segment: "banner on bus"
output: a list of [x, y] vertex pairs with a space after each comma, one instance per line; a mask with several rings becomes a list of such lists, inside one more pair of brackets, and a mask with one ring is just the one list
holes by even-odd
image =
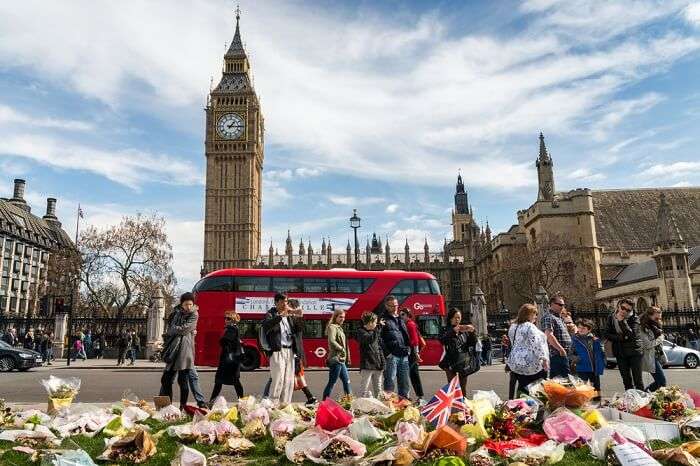
[[[330, 314], [335, 310], [347, 310], [358, 300], [355, 298], [293, 298], [298, 300], [302, 309], [305, 314]], [[274, 306], [274, 297], [236, 297], [235, 304], [236, 311], [240, 313], [266, 313], [270, 308]]]

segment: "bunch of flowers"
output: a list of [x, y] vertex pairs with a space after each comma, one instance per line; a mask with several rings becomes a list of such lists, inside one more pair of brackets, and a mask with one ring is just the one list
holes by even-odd
[[520, 435], [522, 428], [516, 421], [516, 416], [511, 410], [507, 408], [506, 404], [501, 404], [496, 407], [494, 414], [487, 418], [485, 426], [490, 438], [497, 441], [504, 440], [508, 440], [516, 438]]
[[689, 411], [684, 401], [686, 397], [685, 393], [677, 386], [672, 386], [668, 387], [661, 387], [654, 393], [650, 405], [651, 409], [655, 417], [668, 421], [675, 421], [688, 415]]
[[351, 408], [352, 401], [354, 400], [354, 396], [351, 394], [346, 394], [339, 398], [338, 403], [341, 406], [346, 410], [350, 410]]
[[449, 418], [449, 422], [454, 424], [458, 426], [462, 426], [468, 424], [473, 424], [477, 421], [475, 420], [473, 411], [467, 406], [466, 409], [453, 412]]
[[10, 425], [14, 424], [15, 419], [15, 415], [12, 411], [10, 407], [6, 406], [4, 399], [0, 399], [0, 426], [5, 425]]

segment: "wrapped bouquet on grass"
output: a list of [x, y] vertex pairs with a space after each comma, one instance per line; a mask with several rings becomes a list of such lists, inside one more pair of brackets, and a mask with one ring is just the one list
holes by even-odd
[[67, 437], [75, 435], [84, 435], [88, 437], [92, 437], [105, 428], [116, 416], [110, 413], [106, 410], [93, 407], [92, 409], [80, 410], [73, 410], [69, 413], [59, 415], [50, 420], [49, 427], [58, 432], [60, 437]]
[[26, 426], [27, 424], [36, 425], [46, 425], [48, 426], [51, 420], [51, 417], [44, 413], [38, 410], [34, 409], [30, 409], [30, 410], [19, 412], [15, 414], [14, 419], [14, 425], [15, 427], [32, 429], [32, 426]]
[[486, 447], [481, 447], [469, 455], [469, 462], [470, 466], [494, 466], [495, 464], [494, 458], [493, 458]]
[[507, 454], [508, 458], [525, 464], [528, 466], [541, 466], [547, 464], [553, 464], [562, 460], [565, 453], [565, 448], [564, 444], [559, 444], [550, 440], [540, 445], [533, 447], [526, 447], [510, 450]]
[[364, 414], [373, 416], [390, 414], [394, 412], [394, 408], [386, 404], [375, 398], [367, 397], [365, 398], [356, 398], [351, 402], [350, 409], [354, 414], [360, 415]]
[[338, 404], [347, 410], [350, 410], [351, 408], [352, 403], [355, 398], [352, 394], [348, 394], [341, 396], [338, 401]]
[[261, 406], [249, 412], [245, 416], [245, 422], [249, 423], [254, 420], [259, 419], [263, 425], [267, 426], [270, 422], [270, 418], [268, 410]]
[[580, 417], [565, 408], [559, 408], [544, 420], [543, 429], [546, 435], [552, 440], [570, 445], [577, 445], [590, 441], [593, 435], [593, 431], [590, 425]]
[[229, 438], [226, 444], [226, 450], [227, 454], [235, 456], [242, 456], [246, 454], [250, 450], [255, 448], [255, 444], [249, 440], [245, 438], [239, 437], [232, 437], [234, 438]]
[[180, 409], [174, 405], [170, 404], [170, 405], [164, 407], [159, 410], [153, 415], [153, 419], [161, 422], [168, 423], [176, 422], [183, 418], [184, 416]]
[[260, 439], [266, 436], [266, 429], [261, 418], [255, 418], [249, 422], [244, 425], [241, 431], [243, 436], [244, 437], [250, 440], [255, 440]]
[[157, 451], [156, 445], [149, 433], [141, 429], [137, 429], [111, 443], [98, 459], [108, 461], [122, 461], [136, 463], [142, 463], [154, 455]]
[[400, 421], [396, 424], [395, 433], [399, 445], [409, 445], [417, 447], [422, 444], [425, 440], [426, 433], [422, 425], [419, 425], [415, 423], [406, 421]]
[[649, 405], [651, 412], [655, 418], [673, 422], [692, 415], [695, 412], [690, 408], [694, 408], [694, 404], [687, 394], [677, 386], [672, 386], [668, 387], [662, 387], [655, 391], [652, 395], [651, 401]]
[[642, 445], [645, 441], [645, 436], [640, 430], [635, 427], [620, 423], [609, 423], [609, 424], [594, 431], [588, 445], [592, 455], [603, 462], [610, 446], [618, 443], [613, 437], [616, 433], [630, 441]]
[[548, 379], [542, 382], [542, 389], [551, 408], [564, 406], [572, 408], [580, 408], [590, 401], [597, 393], [591, 385], [573, 376], [566, 378], [562, 378]]
[[652, 452], [652, 456], [659, 461], [663, 461], [666, 463], [674, 463], [686, 466], [700, 466], [700, 460], [697, 459], [700, 457], [700, 441], [686, 442], [676, 447], [657, 450]]
[[340, 405], [330, 398], [326, 398], [326, 400], [322, 401], [317, 409], [316, 416], [315, 425], [327, 431], [332, 431], [349, 426], [353, 418], [352, 414], [344, 409]]
[[35, 448], [50, 448], [58, 446], [60, 442], [53, 432], [47, 427], [42, 425], [35, 425], [32, 429], [6, 430], [0, 432], [0, 440], [14, 442], [20, 445]]
[[303, 463], [307, 458], [307, 452], [311, 452], [311, 449], [318, 448], [332, 436], [325, 431], [317, 427], [309, 429], [287, 442], [285, 446], [285, 454], [288, 460], [294, 463], [299, 464]]
[[636, 413], [650, 404], [653, 396], [649, 393], [634, 389], [630, 389], [621, 394], [615, 393], [609, 403], [609, 406], [624, 412], [632, 413]]
[[700, 440], [700, 416], [695, 416], [681, 423], [680, 428], [681, 433], [683, 437], [688, 438], [694, 440]]
[[117, 437], [126, 435], [130, 430], [134, 428], [134, 422], [120, 415], [121, 416], [117, 416], [107, 423], [103, 430], [104, 435], [110, 437]]
[[171, 461], [170, 466], [206, 466], [207, 462], [206, 457], [200, 452], [186, 446], [182, 445], [179, 449], [175, 458]]
[[389, 464], [393, 466], [409, 466], [419, 457], [409, 447], [398, 445], [400, 446], [391, 446], [371, 457], [366, 458], [367, 463], [372, 464]]
[[367, 416], [363, 416], [352, 421], [348, 429], [350, 437], [360, 442], [367, 443], [378, 441], [386, 437], [388, 433], [380, 430], [375, 427]]
[[7, 426], [11, 426], [15, 425], [15, 419], [16, 415], [9, 406], [7, 406], [4, 399], [0, 399], [0, 427]]
[[366, 446], [362, 443], [355, 440], [347, 436], [340, 434], [328, 439], [317, 448], [312, 449], [307, 455], [307, 458], [313, 462], [320, 464], [340, 464], [354, 462], [364, 457], [366, 450]]
[[490, 400], [486, 399], [474, 400], [465, 399], [465, 404], [469, 410], [471, 421], [466, 423], [460, 427], [460, 432], [466, 437], [470, 437], [481, 441], [489, 436], [486, 427], [486, 421], [495, 414], [495, 410]]
[[283, 452], [285, 448], [286, 444], [293, 434], [295, 430], [295, 420], [291, 418], [280, 418], [271, 422], [269, 426], [270, 433], [273, 439], [273, 444], [276, 451]]
[[423, 444], [420, 449], [425, 453], [423, 460], [428, 461], [436, 460], [443, 456], [448, 456], [453, 455], [462, 456], [465, 454], [467, 446], [467, 439], [463, 436], [447, 425], [443, 425], [434, 431], [429, 433], [426, 437]]
[[48, 393], [48, 413], [53, 414], [57, 412], [61, 409], [70, 407], [72, 402], [79, 392], [81, 383], [81, 380], [73, 377], [69, 378], [60, 378], [50, 375], [48, 379], [40, 381]]

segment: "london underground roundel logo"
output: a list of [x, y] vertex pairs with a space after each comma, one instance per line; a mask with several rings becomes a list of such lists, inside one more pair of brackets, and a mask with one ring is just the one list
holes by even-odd
[[314, 353], [317, 357], [322, 358], [327, 354], [327, 350], [325, 348], [321, 347], [317, 347], [314, 351]]

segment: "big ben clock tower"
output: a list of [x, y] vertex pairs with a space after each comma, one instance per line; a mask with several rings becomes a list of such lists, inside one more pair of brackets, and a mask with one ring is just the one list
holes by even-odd
[[261, 191], [264, 150], [264, 122], [258, 98], [252, 86], [249, 74], [249, 62], [242, 43], [239, 26], [240, 11], [236, 10], [236, 33], [224, 57], [223, 75], [220, 82], [211, 92], [206, 110], [206, 129], [205, 140], [206, 176], [204, 253], [203, 274], [222, 268], [240, 267], [245, 268], [252, 267], [259, 255], [261, 236]]

